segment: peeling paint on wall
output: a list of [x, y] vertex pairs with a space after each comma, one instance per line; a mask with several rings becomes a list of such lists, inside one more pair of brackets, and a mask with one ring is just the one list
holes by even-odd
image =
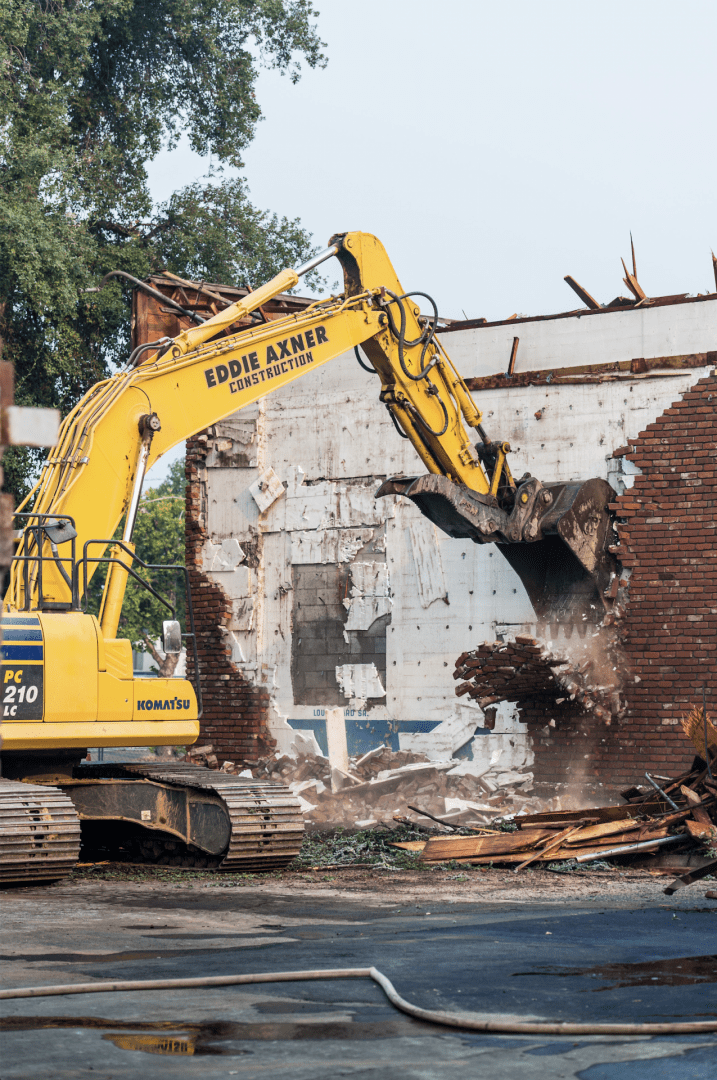
[[284, 494], [283, 485], [272, 468], [268, 468], [249, 486], [249, 490], [260, 511], [265, 512], [278, 499]]
[[291, 533], [291, 561], [293, 565], [308, 564], [334, 564], [351, 562], [359, 551], [371, 540], [374, 534], [374, 529], [318, 529], [308, 532], [301, 531]]
[[435, 527], [427, 518], [419, 517], [409, 523], [409, 532], [414, 565], [418, 584], [418, 591], [422, 608], [428, 608], [436, 599], [447, 600], [447, 595], [438, 543], [438, 535]]
[[203, 563], [202, 568], [203, 572], [225, 572], [232, 571], [244, 561], [244, 552], [236, 538], [223, 539], [220, 544], [206, 543], [203, 552]]
[[380, 698], [385, 696], [385, 691], [383, 687], [375, 664], [346, 664], [336, 668], [336, 678], [344, 696], [358, 703], [364, 704], [370, 698]]
[[348, 612], [344, 633], [351, 630], [367, 631], [378, 618], [390, 613], [392, 603], [389, 590], [388, 569], [385, 562], [362, 562], [356, 561], [351, 564], [351, 596], [342, 601]]

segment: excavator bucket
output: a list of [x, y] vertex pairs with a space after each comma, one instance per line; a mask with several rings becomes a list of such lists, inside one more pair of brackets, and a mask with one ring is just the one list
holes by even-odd
[[384, 482], [376, 496], [399, 494], [411, 499], [426, 517], [450, 536], [470, 539], [477, 543], [494, 543], [521, 579], [538, 619], [547, 623], [599, 623], [605, 612], [605, 591], [620, 565], [609, 549], [616, 541], [609, 504], [617, 495], [606, 480], [595, 478], [582, 482], [543, 484], [531, 477], [517, 488], [514, 510], [510, 513], [500, 507], [494, 497], [477, 493], [438, 475], [428, 476], [392, 478]]

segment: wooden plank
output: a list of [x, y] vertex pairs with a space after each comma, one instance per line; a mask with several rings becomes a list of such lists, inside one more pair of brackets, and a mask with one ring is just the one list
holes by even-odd
[[552, 838], [548, 843], [515, 868], [516, 873], [523, 869], [538, 858], [543, 858], [554, 850], [560, 848], [563, 842], [576, 833], [581, 831], [581, 826], [570, 827]]
[[547, 812], [523, 816], [519, 819], [520, 827], [545, 825], [549, 823], [564, 822], [565, 826], [580, 819], [588, 819], [593, 818], [597, 823], [609, 821], [623, 820], [628, 817], [644, 817], [654, 802], [654, 810], [658, 811], [662, 806], [662, 800], [656, 795], [655, 798], [638, 805], [622, 805], [593, 808], [586, 808], [574, 811], [563, 811]]
[[663, 892], [667, 895], [672, 895], [677, 889], [691, 884], [707, 876], [717, 873], [717, 860], [714, 860], [675, 879]]
[[[580, 848], [573, 848], [561, 847], [546, 854], [540, 854], [534, 865], [556, 861], [569, 861], [574, 860], [581, 855], [597, 853], [599, 847], [593, 845]], [[524, 855], [517, 853], [502, 856], [467, 858], [461, 858], [454, 861], [461, 863], [479, 865], [487, 865], [492, 863], [497, 865], [518, 863], [524, 859]], [[606, 845], [606, 849], [610, 849], [611, 845]], [[653, 839], [649, 837], [645, 839]]]
[[593, 310], [600, 310], [601, 306], [571, 275], [567, 275], [563, 278], [587, 307]]
[[711, 825], [711, 820], [710, 815], [702, 806], [702, 799], [693, 789], [683, 784], [680, 788], [681, 793], [685, 796], [690, 804], [692, 810], [692, 814], [695, 820], [705, 825]]
[[479, 837], [437, 837], [429, 839], [420, 857], [421, 862], [441, 862], [459, 858], [478, 856], [493, 856], [518, 851], [526, 852], [543, 839], [549, 839], [555, 834], [551, 831], [538, 829], [536, 830], [523, 830]]
[[630, 818], [626, 818], [616, 822], [606, 822], [591, 826], [587, 826], [580, 831], [579, 835], [571, 839], [570, 843], [592, 842], [603, 837], [611, 837], [621, 833], [635, 830], [640, 828], [640, 822]]
[[400, 842], [390, 843], [388, 846], [410, 851], [423, 851], [426, 845], [427, 841], [412, 841], [408, 842]]
[[698, 839], [703, 839], [712, 841], [717, 839], [717, 829], [713, 824], [700, 821], [686, 820], [686, 824], [689, 834]]

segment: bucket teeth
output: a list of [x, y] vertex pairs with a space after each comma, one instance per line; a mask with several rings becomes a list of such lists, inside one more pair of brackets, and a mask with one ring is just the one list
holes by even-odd
[[383, 483], [376, 496], [399, 494], [412, 500], [424, 515], [451, 537], [471, 540], [476, 543], [494, 543], [521, 579], [538, 618], [549, 623], [599, 623], [605, 612], [604, 593], [620, 565], [609, 549], [616, 541], [609, 505], [617, 496], [608, 482], [600, 478], [574, 482], [543, 484], [534, 477], [526, 477], [517, 489], [514, 506], [509, 513], [493, 496], [479, 494], [438, 474], [418, 477], [392, 478]]

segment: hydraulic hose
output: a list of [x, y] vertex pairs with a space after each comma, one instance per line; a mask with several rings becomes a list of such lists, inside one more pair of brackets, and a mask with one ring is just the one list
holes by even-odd
[[392, 421], [394, 427], [399, 436], [404, 439], [408, 439], [409, 437], [402, 429], [399, 424], [397, 420], [391, 407], [387, 405], [387, 410]]
[[136, 347], [130, 355], [128, 362], [128, 368], [139, 366], [140, 358], [143, 352], [153, 349], [159, 349], [163, 345], [170, 343], [173, 339], [165, 336], [154, 341], [145, 343]]
[[357, 360], [360, 366], [366, 371], [372, 374], [376, 374], [375, 369], [371, 366], [364, 363], [361, 357], [360, 352], [358, 346], [354, 346], [354, 352]]
[[132, 991], [189, 989], [264, 983], [355, 978], [370, 978], [379, 985], [393, 1006], [414, 1018], [441, 1026], [494, 1034], [549, 1035], [614, 1035], [629, 1036], [703, 1034], [717, 1031], [717, 1020], [656, 1023], [611, 1023], [525, 1022], [506, 1019], [486, 1020], [472, 1017], [467, 1014], [454, 1014], [420, 1008], [400, 996], [389, 979], [374, 967], [295, 971], [177, 979], [167, 979], [67, 984], [0, 990], [0, 1000], [92, 993], [106, 993]]
[[[390, 303], [385, 305], [385, 309], [392, 334], [398, 339], [398, 351], [400, 365], [405, 376], [413, 382], [417, 382], [426, 377], [429, 372], [439, 359], [439, 352], [435, 352], [433, 357], [424, 368], [423, 363], [424, 357], [435, 335], [438, 316], [437, 305], [431, 296], [422, 292], [414, 291], [400, 296], [386, 289], [387, 294], [392, 298]], [[406, 340], [406, 314], [403, 301], [412, 296], [422, 296], [431, 303], [434, 313], [433, 321], [428, 331], [424, 330], [418, 338], [411, 340]], [[415, 375], [408, 371], [405, 361], [404, 348], [410, 348], [423, 343], [419, 364], [419, 373]], [[396, 327], [390, 307], [391, 303], [398, 304], [400, 315], [400, 327]]]
[[443, 411], [444, 421], [443, 427], [438, 431], [433, 430], [424, 419], [421, 415], [420, 411], [407, 402], [405, 406], [418, 423], [424, 428], [429, 435], [436, 437], [441, 437], [447, 430], [449, 423], [449, 416], [445, 405], [441, 398], [437, 397], [438, 403]]

